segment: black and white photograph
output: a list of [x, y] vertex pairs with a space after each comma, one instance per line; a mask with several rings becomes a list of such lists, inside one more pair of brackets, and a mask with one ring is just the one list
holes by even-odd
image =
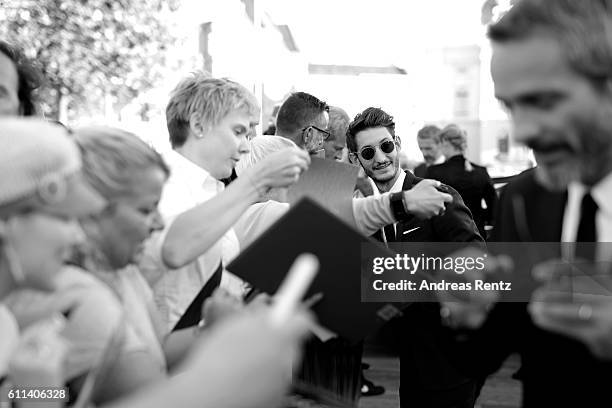
[[0, 408], [476, 408], [611, 407], [612, 374], [612, 0], [0, 0]]

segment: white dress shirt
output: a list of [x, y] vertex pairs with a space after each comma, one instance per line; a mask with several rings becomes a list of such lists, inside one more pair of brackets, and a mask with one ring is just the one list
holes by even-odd
[[[596, 215], [597, 242], [601, 242], [612, 243], [612, 172], [590, 189], [591, 194], [599, 209]], [[580, 183], [575, 182], [568, 185], [568, 199], [564, 213], [562, 235], [562, 242], [575, 242], [580, 218], [581, 204], [584, 194], [588, 191], [587, 187]], [[601, 261], [612, 261], [611, 247], [609, 246], [599, 246], [597, 254], [597, 259]], [[564, 257], [569, 258], [573, 257], [573, 254], [569, 254], [565, 249]]]
[[[403, 185], [405, 180], [406, 174], [403, 170], [400, 170], [398, 178], [389, 191], [389, 193], [394, 193], [403, 191]], [[372, 186], [373, 196], [376, 197], [380, 196], [382, 194], [378, 188], [375, 182], [368, 176], [368, 180]], [[387, 243], [387, 238], [383, 228], [381, 230], [381, 234], [385, 243]], [[395, 233], [397, 235], [397, 222], [394, 222], [393, 225]]]
[[[238, 254], [240, 247], [238, 239], [233, 229], [229, 229], [218, 241], [196, 260], [185, 266], [177, 269], [169, 269], [162, 260], [162, 246], [169, 228], [176, 216], [214, 197], [224, 190], [224, 184], [217, 180], [206, 171], [178, 153], [172, 151], [164, 156], [171, 169], [171, 175], [164, 189], [159, 209], [166, 223], [165, 229], [152, 237], [147, 243], [142, 259], [139, 264], [141, 272], [153, 288], [155, 301], [167, 331], [171, 330], [204, 285], [213, 275], [221, 261], [225, 267]], [[244, 282], [225, 270], [222, 277], [221, 286], [234, 295], [241, 295], [245, 287]], [[205, 224], [215, 220], [201, 220]]]
[[[252, 205], [223, 237], [195, 261], [181, 268], [171, 270], [163, 262], [161, 252], [163, 242], [173, 219], [181, 213], [212, 198], [224, 190], [224, 185], [204, 170], [176, 152], [171, 152], [166, 157], [171, 169], [171, 175], [163, 192], [160, 210], [166, 222], [166, 226], [164, 230], [156, 234], [148, 241], [139, 267], [143, 275], [154, 289], [155, 301], [168, 331], [174, 326], [202, 287], [214, 273], [221, 259], [226, 266], [239, 253], [240, 249], [254, 240], [289, 209], [288, 204], [271, 201]], [[370, 197], [353, 199], [353, 207], [357, 226], [365, 235], [370, 235], [381, 227], [394, 221], [388, 193], [378, 197]], [[242, 293], [245, 286], [243, 281], [225, 270], [220, 284], [228, 291], [237, 295]], [[402, 171], [401, 182], [405, 175]]]

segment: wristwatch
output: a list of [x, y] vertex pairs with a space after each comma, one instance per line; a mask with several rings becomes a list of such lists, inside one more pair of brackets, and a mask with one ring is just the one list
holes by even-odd
[[396, 220], [401, 221], [406, 220], [410, 215], [406, 210], [404, 202], [404, 196], [403, 192], [398, 192], [390, 194], [390, 203], [391, 209]]

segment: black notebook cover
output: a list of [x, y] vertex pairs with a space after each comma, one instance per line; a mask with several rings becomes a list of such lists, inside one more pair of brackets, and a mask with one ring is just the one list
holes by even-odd
[[[308, 198], [304, 198], [239, 255], [226, 269], [230, 271], [258, 289], [271, 294], [275, 293], [293, 262], [298, 255], [305, 252], [314, 253], [320, 260], [320, 269], [306, 296], [322, 292], [325, 297], [312, 308], [321, 324], [334, 332], [351, 341], [358, 341], [370, 334], [387, 320], [393, 317], [388, 304], [380, 303], [366, 303], [361, 301], [361, 243], [376, 243], [365, 237]], [[380, 256], [391, 256], [394, 254], [379, 244]]]
[[221, 263], [220, 263], [217, 269], [211, 277], [202, 288], [172, 330], [175, 331], [195, 326], [199, 323], [202, 317], [201, 314], [202, 307], [206, 299], [210, 297], [213, 293], [220, 285], [222, 277], [223, 267]]

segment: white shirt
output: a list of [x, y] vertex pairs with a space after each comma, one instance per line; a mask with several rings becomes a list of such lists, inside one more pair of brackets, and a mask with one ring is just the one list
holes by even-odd
[[269, 201], [254, 204], [250, 206], [235, 224], [234, 227], [241, 248], [245, 248], [258, 238], [264, 232], [289, 210], [289, 204], [268, 200]]
[[[169, 229], [177, 215], [211, 199], [224, 190], [224, 184], [213, 177], [206, 171], [178, 153], [172, 151], [164, 156], [171, 169], [171, 174], [164, 190], [160, 204], [160, 211], [166, 222], [166, 226], [164, 230], [154, 235], [146, 244], [145, 251], [139, 266], [141, 273], [153, 288], [155, 301], [167, 332], [171, 330], [204, 285], [213, 275], [221, 261], [226, 265], [238, 254], [240, 247], [238, 239], [233, 229], [229, 229], [215, 244], [193, 262], [181, 268], [169, 269], [162, 260], [162, 246]], [[239, 295], [244, 291], [244, 284], [240, 279], [224, 270], [221, 286], [230, 292]], [[201, 220], [207, 224], [215, 220]]]
[[[389, 193], [394, 193], [403, 191], [403, 186], [405, 179], [406, 173], [400, 169], [398, 178], [389, 191]], [[381, 194], [375, 182], [369, 177], [367, 177], [372, 187], [373, 192], [373, 196], [380, 196]], [[384, 229], [381, 229], [382, 236], [385, 243], [387, 243], [386, 233], [385, 235]], [[394, 222], [393, 225], [395, 233], [397, 234], [397, 222]]]
[[[597, 242], [612, 242], [612, 172], [590, 189], [591, 194], [599, 209], [596, 215]], [[580, 183], [575, 182], [568, 185], [568, 198], [564, 214], [562, 234], [562, 242], [575, 242], [580, 218], [581, 203], [584, 195], [587, 191], [587, 187]], [[603, 247], [601, 245], [597, 255], [597, 259], [603, 261], [608, 261], [612, 260], [612, 254], [603, 253], [602, 250], [609, 247]], [[563, 254], [567, 257], [573, 254]]]
[[165, 329], [158, 320], [158, 312], [155, 305], [151, 288], [135, 266], [130, 265], [120, 270], [112, 273], [104, 273], [103, 278], [115, 291], [122, 303], [125, 321], [127, 322], [126, 329], [126, 341], [123, 347], [124, 352], [131, 352], [145, 350], [158, 366], [161, 374], [166, 372], [166, 359], [161, 344]]

